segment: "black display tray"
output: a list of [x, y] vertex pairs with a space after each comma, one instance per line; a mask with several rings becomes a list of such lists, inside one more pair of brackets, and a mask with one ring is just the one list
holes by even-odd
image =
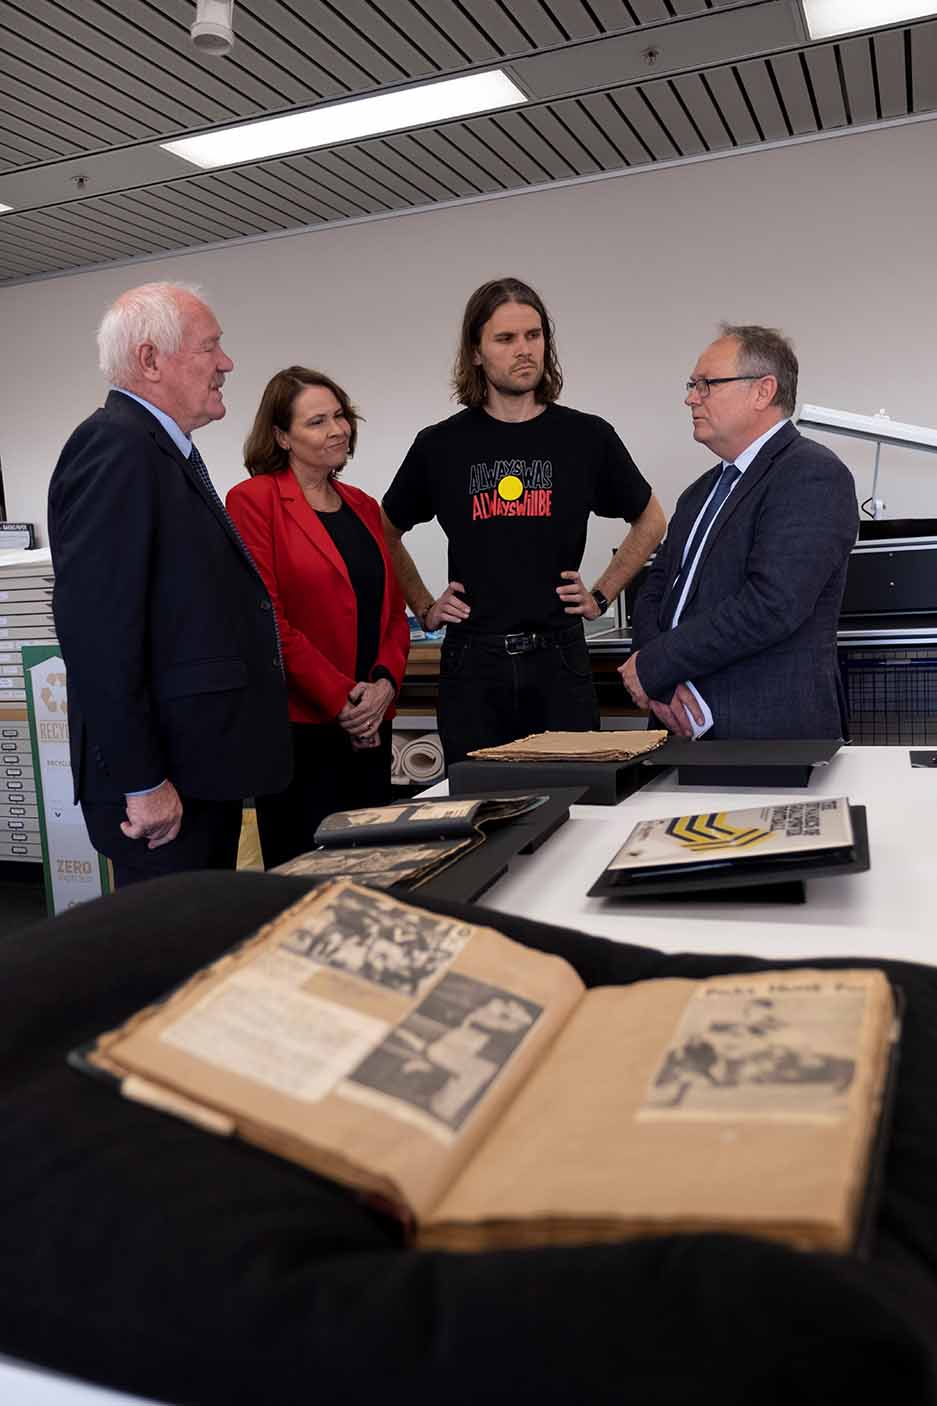
[[475, 902], [507, 871], [511, 861], [516, 855], [533, 853], [568, 819], [570, 805], [582, 802], [585, 793], [583, 787], [545, 788], [535, 785], [525, 785], [523, 789], [488, 788], [459, 793], [460, 799], [474, 799], [547, 794], [545, 803], [533, 810], [496, 825], [485, 826], [485, 842], [415, 889], [402, 884], [390, 890], [400, 897], [412, 897], [417, 901], [423, 896], [456, 901]]
[[585, 791], [582, 803], [596, 805], [614, 805], [650, 782], [661, 769], [654, 764], [660, 750], [621, 762], [498, 762], [472, 758], [449, 767], [449, 788], [452, 795], [473, 795], [478, 791], [492, 792], [506, 786], [514, 788], [521, 787], [526, 791], [554, 790], [558, 787], [582, 787]]
[[698, 740], [671, 739], [652, 755], [652, 767], [677, 767], [677, 784], [720, 789], [735, 786], [768, 789], [809, 786], [814, 766], [829, 764], [843, 744], [837, 740]]
[[625, 883], [613, 883], [611, 871], [605, 869], [588, 892], [588, 896], [620, 901], [651, 898], [671, 900], [804, 903], [806, 896], [805, 883], [810, 879], [865, 872], [870, 868], [870, 860], [866, 808], [850, 805], [853, 834], [852, 854], [848, 857], [826, 859], [806, 855], [780, 866], [776, 859], [739, 861], [737, 869], [703, 872], [688, 865], [678, 874], [656, 879], [635, 879]]

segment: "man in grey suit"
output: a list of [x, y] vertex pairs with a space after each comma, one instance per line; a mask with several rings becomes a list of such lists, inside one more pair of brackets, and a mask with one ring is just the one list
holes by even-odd
[[703, 352], [686, 387], [695, 438], [721, 459], [680, 496], [667, 534], [635, 606], [633, 653], [619, 671], [633, 700], [678, 735], [723, 738], [836, 738], [845, 734], [845, 716], [836, 655], [836, 633], [848, 559], [859, 528], [855, 484], [850, 471], [831, 451], [801, 436], [790, 420], [796, 400], [798, 363], [788, 339], [771, 329], [723, 324], [720, 337]]

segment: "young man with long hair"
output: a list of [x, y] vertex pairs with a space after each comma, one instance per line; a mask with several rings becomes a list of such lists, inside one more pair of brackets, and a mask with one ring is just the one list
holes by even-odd
[[[448, 766], [464, 758], [468, 751], [544, 730], [588, 730], [598, 726], [598, 712], [582, 621], [600, 616], [655, 549], [666, 527], [663, 512], [618, 435], [605, 420], [557, 404], [563, 379], [556, 352], [553, 323], [538, 293], [516, 278], [501, 278], [478, 287], [467, 303], [453, 378], [455, 396], [465, 409], [418, 435], [383, 500], [385, 534], [405, 597], [426, 630], [447, 626], [441, 661], [437, 720]], [[437, 519], [449, 541], [449, 582], [438, 598], [425, 584], [400, 538], [415, 525]], [[579, 575], [590, 513], [627, 520], [632, 528], [595, 585], [589, 588]]]

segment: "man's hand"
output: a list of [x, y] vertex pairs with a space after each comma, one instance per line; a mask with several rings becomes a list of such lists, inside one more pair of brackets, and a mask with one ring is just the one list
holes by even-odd
[[179, 833], [184, 808], [179, 795], [171, 781], [166, 780], [155, 790], [146, 794], [126, 797], [126, 808], [127, 820], [121, 823], [122, 833], [131, 840], [148, 839], [147, 848], [151, 850], [173, 841]]
[[680, 732], [681, 724], [670, 706], [662, 701], [649, 699], [649, 711], [653, 713], [658, 721], [670, 732], [677, 735], [685, 735]]
[[556, 592], [565, 606], [565, 613], [581, 616], [589, 620], [596, 619], [602, 613], [590, 590], [583, 581], [579, 573], [575, 571], [564, 571], [559, 574], [567, 584], [557, 587]]
[[637, 670], [637, 662], [639, 655], [639, 651], [635, 651], [618, 670], [625, 688], [628, 692], [636, 706], [640, 708], [648, 708], [651, 703], [640, 681]]
[[693, 737], [693, 730], [690, 719], [691, 715], [699, 726], [703, 726], [704, 718], [696, 698], [686, 684], [681, 683], [676, 688], [668, 705], [660, 700], [649, 700], [649, 707], [663, 724], [672, 732], [679, 736], [689, 739]]
[[[337, 716], [338, 723], [354, 739], [371, 739], [375, 736], [386, 711], [394, 697], [394, 689], [387, 679], [381, 679], [375, 682], [357, 682], [349, 693], [348, 701]], [[375, 743], [368, 741], [369, 747]]]
[[443, 593], [426, 612], [423, 618], [424, 630], [435, 631], [446, 623], [460, 623], [469, 617], [471, 609], [458, 593], [464, 594], [465, 588], [461, 582], [451, 580]]
[[671, 708], [675, 716], [684, 724], [687, 729], [685, 733], [681, 730], [681, 735], [692, 736], [693, 732], [690, 722], [690, 715], [699, 727], [704, 725], [705, 719], [697, 699], [685, 683], [680, 683], [675, 690], [671, 703]]

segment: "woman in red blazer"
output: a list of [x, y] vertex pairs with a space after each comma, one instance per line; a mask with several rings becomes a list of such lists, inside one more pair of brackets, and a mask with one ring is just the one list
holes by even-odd
[[390, 723], [410, 644], [403, 600], [384, 543], [378, 502], [360, 490], [337, 480], [357, 441], [357, 415], [345, 391], [325, 375], [296, 365], [278, 373], [268, 383], [245, 447], [245, 463], [251, 478], [230, 490], [226, 505], [268, 589], [277, 620], [286, 675], [294, 748], [294, 778], [285, 793], [256, 798], [259, 833], [265, 865], [269, 868], [313, 847], [315, 830], [324, 816], [335, 810], [380, 803], [388, 799], [391, 767]]

